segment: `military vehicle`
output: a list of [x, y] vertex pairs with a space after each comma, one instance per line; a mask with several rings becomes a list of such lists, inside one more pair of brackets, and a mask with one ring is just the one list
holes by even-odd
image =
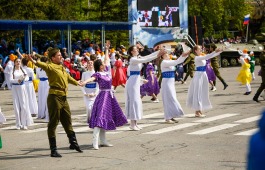
[[221, 54], [220, 61], [221, 67], [234, 66], [240, 65], [238, 62], [238, 57], [239, 59], [240, 55], [238, 52], [238, 50], [244, 51], [243, 50], [243, 49], [247, 49], [249, 54], [250, 50], [254, 52], [255, 60], [255, 64], [258, 65], [260, 64], [259, 56], [262, 51], [263, 51], [264, 48], [265, 47], [256, 40], [254, 39], [252, 40], [251, 40], [247, 43], [229, 44], [230, 43], [218, 44], [215, 45], [219, 48], [221, 48], [224, 50]]

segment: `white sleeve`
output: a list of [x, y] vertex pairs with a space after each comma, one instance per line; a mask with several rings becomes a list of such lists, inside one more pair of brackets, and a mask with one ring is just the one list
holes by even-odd
[[161, 64], [162, 67], [166, 67], [175, 66], [184, 62], [186, 58], [187, 57], [183, 57], [181, 56], [176, 60], [163, 60]]
[[196, 57], [195, 56], [195, 60], [199, 61], [198, 60], [200, 61], [203, 60], [207, 60], [219, 55], [220, 55], [221, 52], [216, 53], [215, 51], [211, 53], [204, 56]]
[[146, 56], [144, 56], [140, 58], [135, 59], [131, 59], [130, 64], [134, 64], [145, 63], [153, 60], [156, 59], [159, 52], [160, 51], [156, 51], [156, 52], [150, 54]]

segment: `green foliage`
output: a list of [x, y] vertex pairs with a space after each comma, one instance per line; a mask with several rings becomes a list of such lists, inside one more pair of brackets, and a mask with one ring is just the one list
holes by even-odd
[[253, 9], [251, 5], [247, 3], [244, 3], [244, 0], [189, 0], [188, 3], [188, 10], [189, 16], [201, 16], [202, 20], [202, 25], [204, 32], [204, 36], [208, 36], [213, 35], [215, 31], [216, 31], [220, 32], [215, 36], [217, 37], [221, 36], [219, 37], [230, 36], [228, 30], [232, 28], [233, 29], [239, 30], [243, 30], [243, 24], [242, 26], [243, 20], [245, 15], [250, 14]]
[[[128, 7], [127, 0], [0, 0], [0, 19], [25, 20], [58, 20], [91, 21], [119, 21], [128, 22]], [[121, 44], [125, 45], [129, 43], [128, 36], [128, 31], [109, 31], [105, 33], [106, 39], [110, 39], [114, 46]], [[101, 31], [96, 29], [93, 33], [85, 30], [82, 31], [78, 30], [72, 30], [72, 40], [80, 40], [88, 38], [95, 41], [95, 42], [100, 43], [101, 39]], [[33, 31], [33, 38], [36, 39], [57, 40], [61, 36], [58, 30], [52, 31]], [[8, 34], [5, 30], [5, 32], [0, 32], [0, 36], [10, 39], [12, 37], [23, 37], [23, 31], [8, 31]]]

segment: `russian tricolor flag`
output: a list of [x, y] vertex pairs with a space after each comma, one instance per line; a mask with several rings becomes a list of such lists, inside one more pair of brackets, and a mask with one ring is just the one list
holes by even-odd
[[249, 14], [245, 16], [244, 15], [244, 20], [243, 25], [245, 25], [249, 24], [250, 16], [250, 14]]

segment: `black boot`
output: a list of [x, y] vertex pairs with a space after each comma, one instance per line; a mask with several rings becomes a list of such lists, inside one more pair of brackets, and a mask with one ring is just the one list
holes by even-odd
[[83, 152], [80, 148], [77, 142], [77, 140], [74, 132], [73, 134], [67, 135], [69, 139], [70, 146], [69, 147], [70, 149], [74, 149], [79, 152]]
[[224, 90], [228, 87], [228, 86], [224, 80], [221, 81], [224, 87], [223, 91]]
[[50, 145], [51, 155], [49, 156], [54, 157], [63, 157], [57, 152], [56, 139], [55, 137], [51, 137], [53, 138], [49, 138], [49, 143]]

